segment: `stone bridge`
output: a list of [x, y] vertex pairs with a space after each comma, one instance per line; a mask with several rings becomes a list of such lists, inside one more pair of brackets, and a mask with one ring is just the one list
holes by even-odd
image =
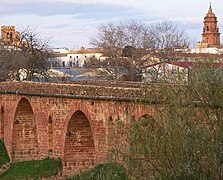
[[150, 105], [145, 101], [148, 95], [147, 86], [140, 83], [114, 82], [98, 81], [83, 81], [72, 83], [46, 83], [24, 82], [6, 82], [0, 83], [0, 136], [4, 141], [9, 155], [12, 162], [19, 161], [41, 159], [48, 157], [61, 158], [63, 166], [63, 173], [76, 173], [102, 162], [106, 161], [106, 151], [112, 143], [111, 134], [113, 121], [120, 119], [128, 122], [133, 116], [136, 120], [145, 115], [154, 116], [154, 105]]

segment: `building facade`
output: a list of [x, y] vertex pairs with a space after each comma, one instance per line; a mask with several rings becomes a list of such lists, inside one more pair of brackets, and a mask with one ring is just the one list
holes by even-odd
[[53, 68], [54, 67], [82, 67], [84, 66], [93, 59], [101, 60], [102, 61], [106, 59], [108, 57], [105, 57], [102, 49], [94, 48], [95, 49], [90, 48], [88, 49], [82, 48], [78, 50], [59, 49], [54, 49], [50, 52], [51, 54], [49, 60]]

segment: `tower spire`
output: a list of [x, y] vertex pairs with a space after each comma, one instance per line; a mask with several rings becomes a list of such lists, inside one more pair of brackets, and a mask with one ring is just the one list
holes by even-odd
[[212, 13], [212, 10], [211, 1], [210, 4], [209, 8], [208, 13]]

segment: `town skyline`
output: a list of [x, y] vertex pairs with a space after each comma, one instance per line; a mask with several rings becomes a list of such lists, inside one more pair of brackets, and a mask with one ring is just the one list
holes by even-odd
[[[201, 36], [203, 27], [203, 23], [204, 17], [208, 11], [210, 1], [204, 0], [201, 2], [195, 2], [191, 0], [184, 0], [180, 1], [172, 0], [165, 2], [158, 0], [154, 2], [150, 0], [142, 0], [138, 2], [135, 0], [126, 0], [120, 1], [116, 0], [112, 1], [92, 0], [85, 0], [81, 1], [71, 0], [50, 0], [34, 2], [30, 0], [22, 0], [18, 1], [11, 0], [1, 3], [3, 8], [0, 14], [0, 25], [15, 25], [18, 31], [23, 28], [29, 26], [36, 29], [38, 33], [45, 37], [51, 38], [51, 47], [67, 47], [73, 49], [77, 49], [83, 46], [85, 47], [89, 47], [90, 39], [96, 36], [98, 27], [102, 24], [121, 22], [133, 19], [152, 23], [164, 20], [170, 20], [177, 24], [179, 28], [183, 28], [189, 35], [194, 45], [198, 41], [202, 40]], [[221, 33], [223, 28], [223, 8], [223, 3], [216, 0], [211, 1], [213, 11], [218, 19], [218, 23]]]

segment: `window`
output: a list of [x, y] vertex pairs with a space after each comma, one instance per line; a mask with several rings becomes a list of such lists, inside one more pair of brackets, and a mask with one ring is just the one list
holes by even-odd
[[12, 39], [12, 32], [7, 32], [6, 35], [7, 40], [8, 39]]
[[6, 34], [6, 38], [9, 39], [10, 37], [10, 35], [8, 31]]

